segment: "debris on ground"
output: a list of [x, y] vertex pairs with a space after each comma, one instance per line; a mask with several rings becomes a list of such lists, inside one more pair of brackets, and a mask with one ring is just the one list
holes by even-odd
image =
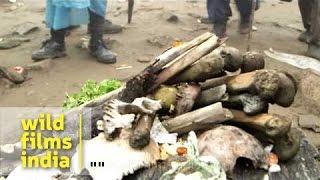
[[312, 69], [318, 71], [320, 74], [320, 61], [316, 59], [313, 58], [300, 55], [291, 54], [279, 52], [272, 49], [272, 48], [263, 52], [269, 57], [273, 59], [277, 60], [281, 62], [287, 63], [298, 68], [303, 69]]
[[154, 36], [150, 38], [149, 38], [145, 41], [148, 41], [146, 42], [153, 46], [160, 48], [166, 47], [166, 46], [170, 45], [173, 40], [173, 38], [169, 36], [159, 35], [161, 36]]
[[176, 14], [169, 12], [164, 12], [166, 13], [162, 14], [163, 19], [167, 20], [166, 21], [171, 23], [175, 23], [179, 22], [179, 18]]
[[320, 133], [320, 118], [314, 115], [308, 114], [310, 115], [300, 115], [299, 120], [299, 125], [300, 127], [310, 129], [317, 133]]
[[39, 30], [39, 28], [35, 23], [29, 22], [24, 22], [26, 23], [19, 24], [14, 26], [12, 30], [12, 34], [25, 35], [26, 35], [37, 30]]
[[141, 63], [148, 63], [152, 61], [152, 60], [153, 59], [148, 56], [142, 56], [138, 58], [137, 61]]
[[45, 60], [38, 62], [36, 62], [26, 65], [24, 68], [29, 71], [47, 71], [51, 69], [53, 65], [53, 63], [51, 59], [47, 59], [49, 60]]
[[[148, 167], [156, 163], [159, 158], [158, 149], [156, 144], [152, 141], [150, 141], [149, 145], [142, 150], [135, 150], [130, 147], [129, 142], [130, 132], [122, 131], [119, 137], [118, 137], [112, 141], [108, 141], [103, 133], [96, 137], [90, 140], [83, 142], [84, 150], [83, 154], [90, 154], [90, 156], [84, 156], [84, 166], [89, 172], [93, 179], [104, 179], [108, 174], [108, 179], [122, 179], [122, 177], [131, 173], [139, 169], [144, 167]], [[78, 174], [83, 170], [78, 168], [79, 160], [78, 150], [72, 157], [71, 170], [76, 174]], [[104, 162], [104, 167], [96, 168], [90, 166], [90, 162]]]
[[[107, 175], [109, 179], [120, 179], [124, 177], [134, 177], [160, 179], [225, 179], [229, 177], [235, 177], [240, 174], [249, 175], [246, 170], [252, 163], [251, 172], [261, 172], [268, 177], [287, 175], [287, 171], [281, 172], [287, 167], [296, 168], [301, 165], [301, 158], [308, 159], [308, 169], [313, 172], [310, 179], [315, 179], [320, 173], [319, 168], [314, 168], [315, 160], [313, 155], [304, 151], [312, 151], [299, 131], [291, 127], [291, 120], [286, 117], [269, 113], [269, 104], [276, 104], [283, 107], [291, 106], [295, 98], [297, 91], [296, 79], [289, 73], [265, 68], [264, 56], [258, 52], [249, 52], [243, 53], [235, 48], [226, 46], [216, 35], [208, 32], [201, 35], [188, 42], [180, 43], [175, 45], [156, 58], [149, 66], [126, 82], [123, 88], [108, 97], [93, 96], [94, 100], [88, 99], [90, 107], [99, 113], [91, 119], [95, 126], [92, 133], [93, 139], [85, 141], [84, 146], [85, 154], [91, 154], [84, 157], [85, 168], [72, 167], [71, 174], [79, 174], [86, 169], [89, 175], [95, 179], [103, 179]], [[94, 168], [90, 166], [90, 162], [105, 161], [105, 166], [101, 168]], [[78, 157], [77, 152], [73, 157], [73, 166], [78, 166]], [[93, 88], [84, 88], [90, 91], [85, 93], [96, 95], [96, 91], [90, 93]], [[159, 45], [161, 38], [152, 42]], [[73, 107], [78, 107], [79, 103], [71, 103]], [[297, 176], [290, 174], [291, 180]], [[172, 44], [168, 42], [161, 45]], [[69, 102], [74, 102], [75, 97]]]
[[223, 168], [226, 172], [230, 174], [232, 173], [237, 160], [240, 157], [250, 159], [255, 167], [259, 167], [262, 168], [267, 165], [267, 153], [259, 141], [251, 135], [240, 129], [232, 126], [221, 126], [205, 132], [199, 137], [199, 149], [200, 155], [207, 156], [212, 156], [216, 158], [221, 164]]
[[17, 35], [8, 35], [0, 37], [0, 50], [3, 49], [9, 49], [19, 46], [23, 43], [25, 42], [29, 42], [30, 40], [30, 39], [23, 36]]
[[8, 68], [0, 66], [0, 76], [1, 80], [3, 78], [8, 80], [16, 84], [20, 84], [24, 82], [27, 78], [27, 74], [28, 74], [26, 69], [22, 67], [19, 66]]

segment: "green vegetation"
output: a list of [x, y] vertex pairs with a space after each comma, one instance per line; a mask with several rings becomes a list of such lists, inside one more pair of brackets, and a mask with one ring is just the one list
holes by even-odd
[[81, 105], [98, 97], [121, 87], [122, 83], [120, 81], [116, 80], [103, 80], [103, 81], [99, 83], [95, 81], [91, 80], [88, 80], [82, 87], [80, 92], [70, 95], [66, 92], [66, 99], [63, 104], [63, 108], [65, 109], [69, 109], [80, 106]]

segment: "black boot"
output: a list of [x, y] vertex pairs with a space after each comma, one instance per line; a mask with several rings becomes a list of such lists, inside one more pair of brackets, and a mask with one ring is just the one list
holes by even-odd
[[223, 38], [227, 37], [226, 33], [226, 29], [227, 23], [225, 22], [221, 23], [214, 23], [214, 24], [213, 30], [214, 32], [220, 39]]
[[66, 29], [62, 29], [60, 30], [51, 30], [51, 38], [48, 40], [44, 41], [42, 47], [38, 50], [34, 52], [33, 51], [32, 58], [35, 61], [40, 61], [46, 59], [51, 59], [58, 58], [66, 56], [65, 40], [65, 36], [67, 31]]
[[311, 43], [310, 45], [309, 43], [307, 54], [307, 56], [312, 57], [316, 59], [320, 60], [320, 42], [319, 44], [315, 43]]
[[116, 63], [116, 57], [111, 51], [107, 49], [103, 41], [104, 24], [105, 20], [104, 17], [102, 17], [90, 11], [90, 22], [88, 26], [88, 29], [91, 34], [91, 40], [90, 38], [89, 48], [90, 54], [96, 58], [97, 58], [97, 61], [104, 63], [110, 64], [111, 63]]
[[307, 43], [310, 43], [312, 39], [312, 33], [308, 30], [306, 30], [306, 31], [300, 34], [298, 38], [299, 41]]
[[123, 28], [121, 25], [115, 24], [110, 21], [106, 19], [104, 23], [104, 33], [107, 34], [114, 34], [122, 32]]

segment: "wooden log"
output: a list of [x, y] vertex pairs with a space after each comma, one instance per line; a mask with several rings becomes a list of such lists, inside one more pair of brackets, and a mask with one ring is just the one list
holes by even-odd
[[132, 148], [138, 149], [142, 149], [148, 145], [150, 141], [150, 133], [154, 120], [155, 116], [153, 115], [142, 115], [138, 120], [137, 124], [132, 134], [129, 139], [129, 143]]
[[217, 103], [212, 105], [181, 115], [171, 119], [166, 120], [162, 122], [164, 126], [169, 132], [184, 133], [197, 130], [209, 128], [217, 124], [228, 120], [233, 118], [233, 117], [232, 113], [228, 110], [223, 108], [221, 103]]
[[207, 40], [211, 37], [213, 36], [213, 34], [209, 32], [207, 32], [190, 41], [181, 45], [182, 46], [175, 47], [168, 50], [156, 58], [156, 62], [154, 65], [155, 68], [159, 70], [161, 69], [170, 62], [172, 61], [181, 55], [186, 52], [190, 49], [196, 46], [197, 46]]
[[289, 131], [291, 127], [291, 122], [290, 122], [283, 117], [282, 117], [278, 115], [265, 114], [261, 114], [254, 116], [249, 116], [244, 113], [244, 112], [236, 110], [230, 110], [232, 113], [234, 117], [229, 121], [234, 122], [235, 122], [246, 126], [258, 131], [261, 132], [268, 137], [273, 138], [282, 137], [280, 136], [286, 135]]
[[178, 116], [188, 112], [191, 111], [194, 105], [195, 101], [200, 93], [200, 87], [197, 85], [193, 84], [189, 85], [190, 84], [184, 84], [178, 88], [179, 93], [177, 99], [177, 101], [175, 107], [175, 116]]
[[163, 70], [158, 76], [150, 90], [151, 91], [157, 88], [161, 84], [165, 82], [169, 79], [175, 75], [179, 73], [189, 66], [214, 49], [219, 46], [218, 36], [213, 35], [212, 37], [211, 37], [203, 43], [193, 49], [188, 53], [179, 59], [174, 62], [171, 66]]

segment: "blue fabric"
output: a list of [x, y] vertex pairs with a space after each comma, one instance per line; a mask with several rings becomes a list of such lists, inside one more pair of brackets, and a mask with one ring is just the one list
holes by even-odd
[[46, 9], [46, 23], [48, 27], [52, 29], [57, 30], [69, 27], [84, 24], [88, 24], [89, 20], [89, 16], [88, 7], [92, 11], [99, 15], [103, 17], [106, 15], [106, 0], [47, 0]]
[[[231, 17], [232, 13], [229, 3], [230, 5], [230, 0], [207, 0], [207, 6], [208, 16], [210, 20], [214, 23], [222, 23], [227, 21], [229, 17], [230, 15]], [[252, 0], [235, 0], [237, 8], [239, 11], [242, 17], [249, 18], [250, 14], [251, 14]], [[256, 2], [257, 10], [260, 5], [260, 0], [256, 0]]]

